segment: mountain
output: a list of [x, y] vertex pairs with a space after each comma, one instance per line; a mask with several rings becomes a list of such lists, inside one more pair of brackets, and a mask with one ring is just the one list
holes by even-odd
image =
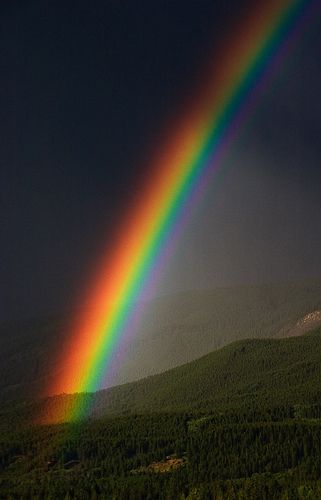
[[94, 394], [80, 395], [66, 395], [56, 396], [39, 403], [37, 412], [46, 411], [46, 421], [50, 422], [58, 407], [63, 415], [68, 415], [72, 404], [89, 404], [95, 417], [133, 413], [225, 410], [230, 409], [241, 411], [251, 408], [271, 408], [275, 406], [312, 405], [320, 402], [321, 392], [321, 328], [302, 336], [282, 339], [249, 339], [235, 342], [197, 360], [160, 374], [148, 377], [139, 381], [111, 388]]
[[[115, 498], [160, 499], [179, 498], [189, 500], [252, 498], [320, 498], [321, 489], [320, 472], [321, 407], [320, 403], [321, 381], [321, 328], [302, 336], [279, 339], [250, 339], [237, 341], [197, 360], [155, 376], [93, 394], [56, 396], [43, 401], [7, 403], [0, 408], [0, 498]], [[34, 425], [36, 415], [49, 417], [58, 410], [68, 415], [72, 404], [93, 404], [93, 418], [80, 422], [70, 422], [59, 425]], [[32, 424], [27, 420], [26, 416], [34, 416]]]
[[[122, 350], [124, 354], [114, 385], [121, 384], [161, 372], [196, 359], [235, 340], [247, 338], [258, 338], [290, 335], [297, 323], [308, 314], [321, 309], [321, 281], [313, 282], [263, 286], [244, 286], [203, 291], [195, 291], [159, 298], [145, 305], [142, 316], [126, 345]], [[54, 379], [59, 370], [58, 353], [70, 330], [70, 314], [61, 316], [5, 324], [0, 327], [0, 395], [1, 401], [30, 397], [36, 397], [47, 384], [49, 379]]]
[[33, 397], [37, 395], [47, 380], [48, 373], [55, 374], [58, 368], [56, 362], [56, 353], [63, 340], [68, 324], [68, 315], [62, 315], [45, 318], [24, 320], [4, 323], [0, 326], [0, 400], [4, 401], [18, 398]]

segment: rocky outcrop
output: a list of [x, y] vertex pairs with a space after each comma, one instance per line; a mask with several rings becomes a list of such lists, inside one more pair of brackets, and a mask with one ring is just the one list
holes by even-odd
[[304, 334], [321, 326], [321, 310], [317, 310], [312, 312], [311, 312], [306, 315], [300, 319], [293, 325], [282, 328], [277, 335], [277, 337], [288, 337], [299, 336]]

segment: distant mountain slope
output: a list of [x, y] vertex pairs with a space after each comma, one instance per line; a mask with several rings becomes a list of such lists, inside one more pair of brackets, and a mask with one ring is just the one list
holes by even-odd
[[[50, 422], [52, 415], [56, 415], [56, 408], [60, 408], [61, 414], [69, 416], [69, 407], [77, 398], [92, 399], [93, 415], [119, 414], [167, 411], [215, 410], [261, 408], [287, 405], [320, 403], [321, 393], [321, 328], [301, 337], [281, 339], [250, 339], [235, 342], [202, 358], [158, 375], [152, 376], [139, 381], [105, 390], [92, 395], [79, 396], [75, 395], [53, 397], [46, 401], [45, 408], [46, 420]], [[40, 415], [40, 406], [37, 411]]]
[[4, 400], [27, 397], [33, 397], [37, 395], [47, 379], [49, 373], [55, 374], [58, 368], [55, 362], [57, 357], [56, 355], [66, 333], [69, 319], [67, 315], [62, 315], [45, 318], [25, 320], [5, 323], [0, 325], [0, 400]]
[[[206, 291], [196, 291], [160, 298], [146, 305], [141, 320], [131, 335], [131, 341], [126, 339], [127, 352], [122, 348], [125, 353], [119, 365], [119, 371], [113, 381], [114, 385], [142, 378], [188, 362], [238, 339], [271, 337], [286, 333], [302, 318], [311, 312], [321, 309], [321, 281], [316, 282], [282, 285], [223, 288]], [[70, 318], [65, 316], [34, 321], [4, 325], [0, 329], [0, 398], [4, 400], [38, 396], [39, 392], [50, 380], [56, 377], [59, 370], [56, 354], [68, 335]]]

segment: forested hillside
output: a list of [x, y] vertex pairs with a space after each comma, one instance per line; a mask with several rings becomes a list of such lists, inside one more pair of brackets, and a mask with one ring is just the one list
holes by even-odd
[[[302, 336], [282, 339], [250, 339], [237, 341], [197, 360], [155, 376], [90, 395], [63, 395], [43, 400], [2, 404], [0, 415], [0, 498], [83, 499], [110, 498], [140, 500], [209, 500], [213, 498], [231, 500], [244, 498], [253, 500], [308, 499], [317, 500], [321, 495], [321, 328]], [[64, 421], [72, 405], [89, 404], [93, 408], [90, 417], [77, 422], [50, 424], [50, 418], [60, 410]]]
[[[158, 299], [145, 305], [142, 317], [131, 336], [132, 341], [127, 341], [127, 350], [114, 383], [119, 384], [148, 376], [188, 362], [238, 339], [270, 337], [289, 334], [293, 326], [305, 315], [321, 308], [321, 281], [314, 282], [283, 285], [224, 288], [214, 290], [184, 293]], [[6, 400], [37, 396], [46, 385], [49, 379], [54, 379], [59, 369], [56, 353], [70, 333], [71, 314], [53, 317], [5, 324], [0, 327], [0, 399]]]
[[102, 498], [126, 500], [210, 500], [214, 499], [239, 500], [319, 499], [321, 494], [321, 433], [321, 406], [300, 408], [283, 406], [265, 412], [167, 413], [102, 419], [97, 421], [62, 425], [12, 429], [0, 433], [0, 497], [10, 499], [21, 498], [66, 500], [73, 499], [82, 500]]
[[[68, 395], [55, 396], [47, 399], [28, 403], [17, 403], [14, 412], [17, 416], [10, 419], [11, 426], [15, 418], [21, 419], [23, 415], [36, 416], [47, 422], [54, 422], [58, 413], [61, 421], [68, 420], [73, 405], [89, 405], [92, 417], [101, 417], [107, 415], [121, 415], [133, 413], [192, 411], [204, 410], [208, 411], [233, 409], [240, 411], [256, 408], [269, 408], [274, 406], [319, 403], [321, 399], [321, 328], [300, 337], [280, 339], [252, 339], [237, 341], [197, 360], [160, 374], [92, 394]], [[3, 412], [7, 409], [12, 412], [13, 405], [8, 404], [3, 407]]]

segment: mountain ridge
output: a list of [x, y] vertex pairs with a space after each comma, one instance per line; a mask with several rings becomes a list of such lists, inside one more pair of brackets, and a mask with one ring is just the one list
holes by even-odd
[[[284, 336], [306, 315], [316, 310], [321, 310], [321, 280], [308, 283], [277, 285], [225, 287], [213, 290], [190, 292], [159, 298], [147, 305], [130, 340], [126, 340], [125, 355], [112, 385], [117, 385], [140, 379], [178, 366], [198, 358], [235, 340], [246, 338], [256, 338]], [[0, 399], [4, 401], [35, 397], [56, 378], [60, 369], [58, 352], [67, 337], [70, 327], [70, 317], [66, 315], [60, 317], [29, 321], [26, 326], [22, 323], [2, 328], [0, 338]]]
[[89, 394], [67, 395], [54, 396], [36, 403], [37, 412], [47, 416], [43, 419], [48, 423], [53, 422], [53, 415], [57, 415], [57, 407], [61, 416], [61, 422], [70, 417], [70, 410], [76, 403], [79, 407], [83, 404], [91, 406], [91, 418], [121, 415], [159, 412], [247, 410], [252, 407], [263, 408], [286, 405], [314, 405], [321, 400], [321, 327], [302, 336], [279, 339], [247, 339], [234, 342], [199, 359], [159, 374], [150, 376], [140, 380]]

